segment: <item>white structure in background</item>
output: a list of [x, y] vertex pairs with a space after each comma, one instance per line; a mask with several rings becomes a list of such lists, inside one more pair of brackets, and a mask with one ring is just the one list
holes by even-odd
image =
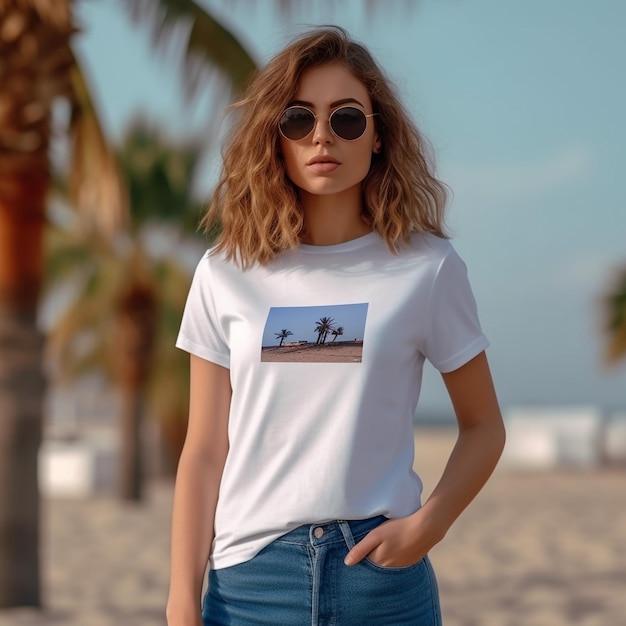
[[116, 397], [111, 392], [105, 393], [101, 381], [92, 377], [76, 388], [48, 391], [44, 437], [39, 452], [38, 478], [40, 491], [46, 497], [58, 497], [80, 498], [113, 491], [116, 481], [119, 452], [118, 434], [115, 422], [110, 416], [116, 414]]
[[53, 440], [44, 442], [39, 453], [39, 485], [42, 495], [68, 497], [74, 498], [90, 496], [96, 493], [110, 491], [115, 483], [118, 460], [118, 443], [112, 438], [93, 437], [65, 441]]
[[[39, 452], [38, 480], [41, 493], [46, 497], [79, 498], [114, 494], [117, 485], [120, 456], [120, 429], [116, 417], [119, 413], [115, 394], [108, 389], [101, 390], [98, 385], [86, 385], [79, 390], [57, 395], [49, 401], [43, 442]], [[158, 473], [162, 457], [157, 421], [147, 416], [142, 431], [146, 479]]]
[[519, 468], [540, 470], [561, 467], [594, 468], [605, 461], [605, 421], [601, 411], [593, 407], [538, 407], [536, 408], [515, 408], [508, 411], [505, 416], [507, 431], [507, 441], [502, 458], [502, 464]]
[[604, 459], [609, 464], [618, 465], [626, 465], [626, 412], [612, 414], [606, 422], [604, 432]]

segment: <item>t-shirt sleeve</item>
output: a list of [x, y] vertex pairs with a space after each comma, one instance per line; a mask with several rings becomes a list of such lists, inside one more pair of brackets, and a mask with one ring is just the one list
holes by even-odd
[[488, 347], [489, 343], [481, 329], [476, 304], [468, 279], [466, 265], [451, 246], [441, 262], [435, 275], [430, 296], [424, 346], [424, 354], [437, 370], [443, 373], [454, 371], [466, 363]]
[[203, 257], [196, 268], [186, 303], [176, 344], [178, 348], [227, 368], [230, 366], [230, 350], [224, 332], [220, 325], [215, 303], [214, 285], [211, 278], [210, 265], [211, 260], [207, 252]]

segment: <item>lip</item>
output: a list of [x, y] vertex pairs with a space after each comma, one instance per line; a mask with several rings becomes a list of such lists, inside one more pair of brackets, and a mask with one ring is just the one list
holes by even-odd
[[317, 155], [310, 160], [305, 164], [308, 166], [318, 164], [331, 164], [340, 165], [339, 161], [333, 157], [328, 155]]
[[309, 160], [306, 165], [309, 170], [319, 175], [329, 174], [337, 169], [342, 164], [336, 159], [327, 155], [317, 155]]

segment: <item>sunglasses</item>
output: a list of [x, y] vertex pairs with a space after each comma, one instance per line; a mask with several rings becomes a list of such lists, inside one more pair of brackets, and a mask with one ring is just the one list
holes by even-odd
[[[365, 132], [367, 125], [367, 118], [372, 117], [378, 114], [366, 114], [360, 109], [353, 106], [342, 106], [331, 113], [328, 119], [329, 125], [334, 135], [341, 139], [351, 141], [360, 138]], [[313, 131], [318, 117], [308, 108], [301, 106], [291, 106], [284, 110], [279, 122], [279, 131], [286, 139], [293, 140], [303, 139]]]

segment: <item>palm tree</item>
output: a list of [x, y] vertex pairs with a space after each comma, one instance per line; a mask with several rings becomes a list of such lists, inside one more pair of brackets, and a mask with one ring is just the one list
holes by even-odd
[[[175, 146], [144, 123], [136, 123], [128, 131], [119, 153], [119, 160], [127, 181], [131, 200], [131, 219], [127, 231], [118, 235], [108, 246], [95, 232], [76, 229], [50, 231], [50, 283], [73, 280], [79, 295], [51, 329], [49, 347], [59, 382], [74, 382], [78, 377], [93, 371], [103, 373], [119, 392], [122, 454], [120, 472], [120, 494], [124, 499], [140, 500], [142, 496], [142, 460], [140, 437], [147, 401], [167, 434], [174, 456], [184, 433], [187, 410], [188, 362], [179, 356], [174, 343], [191, 278], [191, 268], [184, 269], [175, 258], [179, 245], [170, 245], [170, 256], [150, 252], [150, 243], [169, 234], [170, 240], [180, 241], [180, 228], [197, 224], [201, 206], [190, 195], [191, 183], [199, 162], [200, 146], [195, 144]], [[165, 221], [175, 222], [180, 226], [166, 230]]]
[[607, 343], [605, 354], [608, 364], [614, 364], [626, 357], [626, 267], [623, 267], [620, 271], [613, 287], [610, 293], [605, 299]]
[[334, 337], [331, 343], [336, 341], [336, 340], [338, 336], [342, 336], [344, 333], [344, 328], [340, 326], [335, 328], [331, 331], [331, 333]]
[[[133, 393], [138, 396], [147, 394], [147, 402], [151, 412], [157, 419], [169, 451], [172, 470], [176, 467], [186, 431], [189, 380], [188, 357], [174, 346], [182, 313], [191, 281], [191, 268], [207, 245], [207, 240], [196, 232], [202, 204], [193, 196], [192, 185], [199, 167], [202, 148], [198, 141], [173, 142], [145, 122], [137, 121], [130, 126], [118, 153], [121, 167], [128, 184], [131, 214], [131, 227], [128, 234], [139, 252], [143, 249], [147, 262], [148, 284], [152, 285], [156, 322], [150, 341], [152, 358], [147, 354], [137, 355], [143, 362], [142, 368], [146, 371], [142, 389], [136, 388]], [[132, 467], [132, 459], [139, 459], [139, 447], [126, 440], [125, 447], [126, 468]], [[147, 248], [149, 241], [154, 240], [155, 234], [159, 241], [170, 240], [164, 254], [151, 253]], [[121, 493], [127, 497], [133, 474], [130, 469], [122, 476]], [[187, 267], [182, 266], [179, 260], [181, 247], [192, 254]], [[137, 411], [126, 415], [126, 421], [138, 425], [142, 418], [141, 412]], [[124, 381], [118, 377], [118, 386], [123, 389]]]
[[318, 333], [318, 338], [315, 345], [322, 345], [325, 343], [328, 333], [334, 329], [334, 319], [329, 317], [323, 317], [316, 323], [315, 332]]
[[0, 6], [0, 213], [0, 465], [0, 607], [40, 604], [39, 541], [39, 499], [37, 481], [37, 458], [41, 437], [45, 383], [41, 365], [43, 340], [36, 321], [43, 274], [43, 240], [47, 197], [51, 179], [48, 157], [53, 103], [61, 97], [70, 103], [71, 168], [74, 175], [69, 182], [69, 192], [106, 231], [117, 223], [123, 204], [123, 194], [112, 159], [100, 132], [96, 117], [70, 45], [74, 28], [70, 0], [5, 0]]
[[279, 333], [274, 333], [277, 338], [281, 340], [280, 341], [279, 347], [282, 347], [284, 341], [288, 336], [292, 336], [293, 334], [292, 332], [286, 329], [282, 329]]
[[[45, 210], [51, 179], [48, 156], [53, 102], [64, 98], [70, 105], [68, 188], [72, 204], [81, 209], [101, 232], [110, 234], [120, 225], [125, 209], [124, 191], [113, 159], [102, 134], [83, 73], [70, 45], [75, 29], [72, 17], [73, 0], [3, 0], [0, 6], [0, 197], [0, 410], [2, 417], [0, 428], [0, 606], [40, 606], [39, 541], [39, 499], [37, 483], [37, 456], [42, 430], [42, 410], [45, 387], [41, 364], [43, 339], [35, 323], [43, 276]], [[181, 24], [191, 15], [194, 21], [187, 46], [186, 67], [192, 68], [207, 63], [220, 69], [238, 90], [255, 63], [231, 34], [192, 0], [157, 3], [169, 7], [169, 24]], [[139, 294], [129, 294], [126, 303], [147, 304]], [[136, 3], [137, 11], [150, 12], [150, 2]], [[197, 84], [198, 72], [191, 71], [189, 85]]]

